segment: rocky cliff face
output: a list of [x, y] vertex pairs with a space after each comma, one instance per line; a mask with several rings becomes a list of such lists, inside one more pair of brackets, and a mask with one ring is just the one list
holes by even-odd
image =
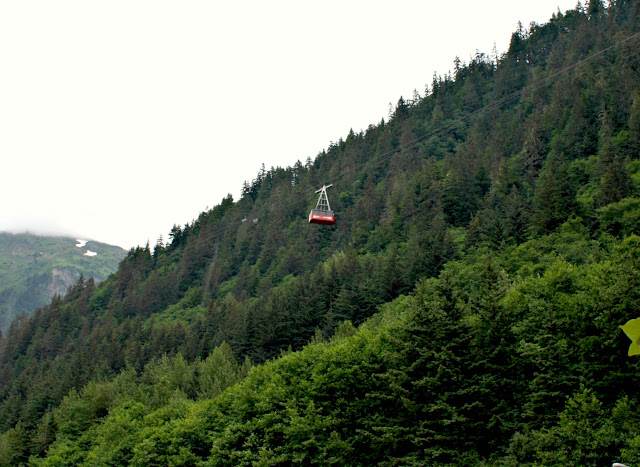
[[78, 280], [81, 274], [77, 269], [60, 269], [54, 268], [51, 272], [50, 281], [47, 286], [46, 289], [48, 297], [51, 298], [56, 295], [64, 295], [70, 286]]

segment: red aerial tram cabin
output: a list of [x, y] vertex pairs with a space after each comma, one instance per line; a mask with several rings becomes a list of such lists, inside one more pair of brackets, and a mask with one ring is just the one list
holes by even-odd
[[330, 207], [326, 191], [333, 184], [325, 185], [320, 189], [315, 192], [320, 194], [316, 208], [311, 210], [309, 216], [309, 223], [321, 224], [326, 225], [331, 225], [335, 223], [335, 217], [333, 212]]
[[310, 213], [309, 218], [309, 223], [314, 223], [318, 224], [331, 225], [335, 223], [335, 217], [333, 211], [326, 211], [313, 209]]

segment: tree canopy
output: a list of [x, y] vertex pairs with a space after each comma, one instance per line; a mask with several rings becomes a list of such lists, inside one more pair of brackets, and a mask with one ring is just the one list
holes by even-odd
[[[638, 316], [640, 301], [640, 148], [638, 3], [629, 1], [592, 3], [514, 32], [509, 50], [499, 58], [479, 53], [467, 63], [457, 62], [454, 76], [435, 77], [426, 95], [400, 100], [388, 119], [339, 140], [314, 158], [287, 168], [263, 167], [255, 179], [245, 183], [239, 201], [228, 197], [187, 225], [173, 227], [168, 242], [131, 250], [116, 273], [99, 285], [80, 283], [29, 318], [16, 322], [0, 342], [0, 465], [327, 465], [595, 465], [639, 462], [638, 359], [629, 357], [629, 340], [619, 327]], [[337, 219], [333, 226], [308, 225], [307, 213], [316, 203], [315, 189], [332, 182], [331, 204]]]

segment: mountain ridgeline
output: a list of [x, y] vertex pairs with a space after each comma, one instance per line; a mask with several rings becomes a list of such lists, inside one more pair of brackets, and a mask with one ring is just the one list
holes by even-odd
[[[640, 463], [639, 362], [627, 356], [628, 340], [618, 327], [640, 314], [640, 61], [640, 6], [637, 1], [592, 2], [552, 17], [549, 23], [515, 31], [507, 53], [493, 60], [480, 52], [466, 64], [456, 59], [453, 74], [435, 78], [424, 94], [400, 100], [389, 118], [340, 140], [315, 157], [292, 167], [264, 169], [244, 185], [240, 200], [227, 198], [186, 226], [173, 226], [168, 243], [130, 250], [116, 273], [100, 284], [77, 282], [67, 294], [11, 328], [0, 345], [0, 465], [604, 465], [613, 462]], [[329, 194], [337, 222], [331, 226], [309, 224], [306, 216], [315, 203], [314, 191], [327, 183], [334, 183]]]
[[17, 234], [0, 232], [0, 330], [6, 333], [11, 322], [19, 315], [31, 315], [37, 308], [48, 304], [55, 295], [65, 295], [69, 287], [76, 283], [82, 275], [87, 281], [91, 278], [101, 282], [117, 269], [119, 262], [126, 256], [126, 251], [119, 247], [93, 241], [80, 241], [70, 238], [35, 235], [26, 233]]

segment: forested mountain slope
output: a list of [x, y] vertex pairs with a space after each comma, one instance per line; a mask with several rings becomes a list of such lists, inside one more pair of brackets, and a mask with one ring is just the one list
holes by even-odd
[[[349, 135], [304, 164], [261, 171], [236, 203], [229, 197], [187, 226], [174, 226], [169, 243], [130, 251], [116, 274], [100, 285], [78, 283], [67, 295], [13, 328], [0, 343], [0, 460], [6, 464], [89, 465], [353, 464], [554, 464], [599, 465], [618, 459], [638, 463], [637, 361], [626, 356], [628, 341], [617, 326], [638, 315], [640, 232], [640, 89], [639, 4], [627, 0], [607, 6], [593, 0], [586, 7], [553, 16], [549, 23], [515, 31], [508, 53], [494, 61], [479, 53], [468, 65], [456, 60], [454, 75], [434, 79], [425, 96], [400, 100], [389, 120]], [[306, 215], [314, 203], [314, 190], [332, 182], [331, 203], [338, 220], [334, 226], [308, 225]]]
[[127, 252], [119, 247], [93, 241], [80, 241], [71, 238], [34, 235], [26, 233], [18, 234], [0, 232], [0, 331], [6, 332], [12, 320], [20, 314], [32, 314], [38, 307], [48, 304], [54, 295], [64, 295], [69, 287], [83, 275], [85, 279], [93, 278], [98, 281], [104, 280], [117, 269], [119, 263]]

